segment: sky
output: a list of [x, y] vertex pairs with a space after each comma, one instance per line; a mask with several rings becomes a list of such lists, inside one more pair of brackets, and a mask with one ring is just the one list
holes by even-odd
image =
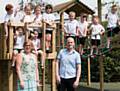
[[[2, 22], [3, 21], [3, 18], [5, 14], [5, 11], [4, 8], [6, 4], [10, 3], [13, 4], [14, 6], [17, 6], [19, 1], [20, 2], [20, 0], [0, 0], [0, 22]], [[96, 11], [96, 14], [97, 14], [97, 0], [79, 0], [84, 3], [85, 5], [89, 6], [92, 10]], [[71, 0], [42, 0], [42, 1], [48, 2], [48, 3], [52, 3], [53, 5], [60, 4], [60, 3], [66, 2]], [[120, 0], [102, 0], [103, 3], [107, 2], [116, 1], [116, 2], [119, 2], [119, 5], [120, 5]], [[103, 10], [103, 13], [107, 12], [107, 10], [110, 7], [110, 5], [106, 5]], [[104, 14], [103, 15], [104, 15]]]

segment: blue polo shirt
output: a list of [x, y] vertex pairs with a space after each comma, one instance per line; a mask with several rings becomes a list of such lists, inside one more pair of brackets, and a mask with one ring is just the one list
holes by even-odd
[[63, 78], [67, 79], [76, 77], [77, 68], [77, 64], [81, 64], [81, 60], [80, 55], [77, 51], [74, 50], [70, 52], [66, 49], [62, 49], [59, 53], [57, 57], [58, 61], [60, 65], [58, 66], [60, 66], [59, 69], [59, 74], [61, 78]]

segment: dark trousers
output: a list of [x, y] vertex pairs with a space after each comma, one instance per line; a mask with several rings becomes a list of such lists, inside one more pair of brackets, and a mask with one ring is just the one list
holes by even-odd
[[74, 89], [73, 86], [74, 81], [75, 83], [76, 78], [72, 78], [68, 79], [61, 78], [61, 82], [58, 86], [58, 91], [76, 91], [75, 87]]

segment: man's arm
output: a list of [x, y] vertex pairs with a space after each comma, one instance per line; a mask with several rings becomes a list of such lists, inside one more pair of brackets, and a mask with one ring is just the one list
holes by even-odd
[[57, 59], [56, 64], [56, 78], [58, 85], [60, 83], [60, 79], [59, 70], [59, 61]]

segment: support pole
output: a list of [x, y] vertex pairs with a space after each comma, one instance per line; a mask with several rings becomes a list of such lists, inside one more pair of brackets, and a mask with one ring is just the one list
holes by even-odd
[[88, 57], [88, 65], [87, 63], [88, 67], [88, 76], [87, 85], [90, 86], [91, 84], [91, 77], [90, 64], [90, 57]]
[[100, 55], [99, 59], [100, 71], [100, 91], [104, 91], [104, 71], [103, 60], [103, 58], [104, 60], [103, 55]]
[[[42, 38], [43, 42], [42, 40], [43, 46], [42, 44], [43, 52], [46, 53], [46, 49], [45, 45], [46, 41], [45, 39], [46, 31], [46, 25], [43, 21], [43, 35], [42, 33], [43, 37]], [[44, 68], [42, 70], [42, 86], [41, 90], [44, 91], [45, 91], [45, 61], [44, 59], [43, 66]]]
[[64, 13], [63, 11], [60, 15], [60, 22], [62, 35], [62, 39], [61, 43], [63, 48], [64, 48]]

